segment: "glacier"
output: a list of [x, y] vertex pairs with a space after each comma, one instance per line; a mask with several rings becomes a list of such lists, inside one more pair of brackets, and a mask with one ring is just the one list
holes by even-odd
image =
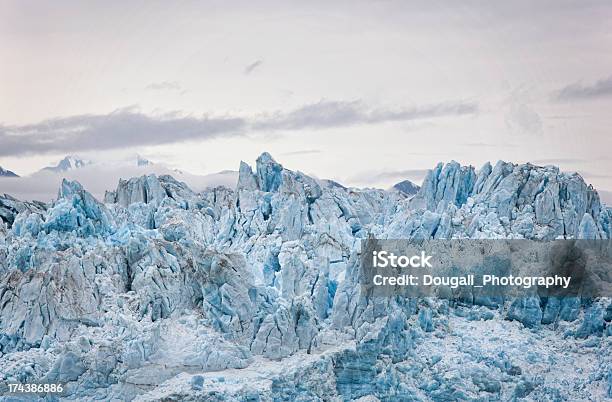
[[0, 197], [0, 388], [1, 400], [21, 400], [7, 394], [7, 383], [62, 382], [66, 387], [63, 395], [32, 396], [32, 400], [237, 401], [581, 401], [598, 401], [612, 398], [612, 304], [610, 299], [548, 298], [491, 299], [474, 296], [458, 301], [429, 298], [367, 298], [360, 294], [357, 275], [360, 240], [370, 237], [385, 239], [612, 239], [612, 210], [601, 203], [597, 192], [576, 173], [561, 172], [557, 167], [501, 162], [478, 169], [452, 162], [432, 168], [414, 196], [397, 191], [349, 188], [285, 168], [264, 152], [253, 167], [241, 162], [237, 188], [216, 187], [197, 193], [171, 176], [148, 175], [122, 180], [99, 201], [77, 182], [64, 180], [53, 203], [20, 201], [6, 194]]

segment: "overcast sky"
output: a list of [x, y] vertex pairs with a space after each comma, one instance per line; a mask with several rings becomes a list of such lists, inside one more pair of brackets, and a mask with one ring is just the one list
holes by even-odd
[[479, 167], [488, 159], [560, 165], [564, 170], [577, 170], [600, 190], [612, 190], [612, 4], [607, 1], [472, 1], [264, 2], [72, 1], [37, 2], [0, 0], [0, 166], [27, 175], [72, 153], [91, 159], [111, 160], [135, 153], [199, 175], [238, 168], [240, 159], [252, 164], [262, 151], [269, 151], [284, 166], [352, 185], [386, 186], [403, 178], [418, 179], [439, 161], [454, 160]]

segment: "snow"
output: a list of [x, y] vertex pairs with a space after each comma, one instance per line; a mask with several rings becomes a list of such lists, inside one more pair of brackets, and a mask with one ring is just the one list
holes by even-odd
[[57, 173], [64, 172], [75, 169], [79, 169], [92, 164], [92, 162], [88, 160], [83, 159], [78, 156], [74, 155], [69, 155], [59, 161], [57, 165], [44, 168], [43, 171], [48, 171]]
[[0, 178], [7, 177], [19, 177], [19, 176], [10, 170], [6, 169], [5, 169], [0, 166]]

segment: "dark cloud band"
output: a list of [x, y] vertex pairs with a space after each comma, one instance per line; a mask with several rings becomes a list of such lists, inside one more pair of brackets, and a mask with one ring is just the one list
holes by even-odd
[[319, 129], [367, 124], [403, 121], [470, 114], [477, 113], [477, 105], [471, 103], [451, 102], [404, 109], [371, 108], [360, 101], [345, 102], [331, 101], [321, 101], [314, 104], [306, 105], [292, 111], [263, 114], [253, 118], [235, 116], [209, 117], [182, 116], [175, 114], [154, 117], [142, 113], [132, 108], [118, 110], [107, 115], [81, 115], [52, 119], [29, 125], [0, 126], [0, 156], [13, 156], [39, 154], [58, 152], [75, 152], [97, 150], [104, 150], [178, 143], [193, 140], [208, 140], [213, 138], [238, 136], [248, 132], [288, 130]]
[[555, 93], [553, 97], [557, 100], [562, 101], [581, 100], [585, 100], [604, 97], [612, 97], [612, 75], [610, 77], [596, 81], [593, 85], [584, 85], [580, 83], [576, 83], [566, 86]]
[[239, 118], [177, 117], [168, 116], [156, 118], [131, 110], [121, 110], [105, 115], [82, 115], [49, 120], [36, 124], [20, 126], [0, 126], [0, 156], [14, 156], [30, 154], [40, 154], [54, 152], [69, 152], [114, 149], [130, 147], [166, 144], [191, 140], [210, 139], [225, 135], [239, 135], [245, 129], [245, 121]]

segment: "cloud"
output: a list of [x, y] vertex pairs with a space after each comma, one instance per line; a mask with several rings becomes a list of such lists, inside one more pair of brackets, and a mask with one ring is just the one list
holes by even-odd
[[247, 75], [251, 74], [254, 70], [258, 68], [263, 62], [262, 60], [256, 60], [256, 61], [246, 66], [244, 70], [244, 74]]
[[612, 192], [610, 191], [603, 191], [599, 190], [598, 193], [600, 196], [601, 201], [606, 205], [612, 205]]
[[518, 148], [518, 145], [514, 144], [505, 143], [501, 144], [496, 144], [481, 142], [474, 142], [470, 143], [466, 143], [462, 144], [462, 145], [473, 148]]
[[278, 112], [274, 114], [265, 114], [253, 123], [253, 127], [262, 130], [292, 130], [328, 128], [361, 124], [375, 124], [389, 122], [408, 121], [428, 118], [474, 114], [478, 111], [478, 105], [468, 102], [450, 102], [407, 108], [371, 108], [359, 100], [355, 101], [334, 101], [322, 100], [316, 103], [306, 105], [287, 113]]
[[371, 186], [379, 186], [384, 187], [390, 184], [394, 184], [407, 179], [417, 182], [421, 182], [425, 177], [429, 171], [429, 169], [409, 169], [405, 170], [392, 170], [376, 172], [363, 172], [360, 174], [346, 180], [348, 183]]
[[321, 153], [321, 151], [316, 149], [311, 149], [307, 150], [302, 150], [287, 152], [286, 152], [279, 154], [283, 156], [302, 155], [313, 154], [317, 154]]
[[542, 135], [543, 125], [540, 115], [525, 103], [516, 101], [512, 102], [509, 110], [506, 116], [506, 126], [515, 133], [521, 135], [529, 135], [538, 136]]
[[570, 164], [578, 164], [588, 162], [590, 161], [586, 159], [574, 158], [545, 158], [543, 159], [539, 159], [531, 160], [531, 163], [538, 164], [549, 164], [553, 165]]
[[37, 172], [32, 175], [13, 179], [1, 179], [2, 193], [7, 193], [21, 200], [37, 200], [48, 202], [56, 198], [57, 193], [63, 178], [75, 180], [82, 184], [84, 188], [92, 194], [99, 200], [103, 200], [105, 191], [116, 189], [119, 179], [130, 177], [137, 177], [147, 174], [153, 173], [159, 176], [164, 175], [170, 175], [177, 179], [186, 183], [192, 190], [199, 192], [209, 187], [224, 186], [235, 189], [238, 177], [238, 171], [227, 171], [205, 175], [196, 175], [171, 169], [161, 164], [143, 166], [127, 165], [121, 162], [110, 164], [94, 164], [82, 168], [59, 173], [44, 171]]
[[612, 158], [605, 156], [596, 156], [594, 155], [587, 158], [569, 157], [546, 158], [530, 160], [529, 162], [536, 164], [550, 164], [554, 165], [573, 164], [588, 164], [594, 162], [607, 162], [612, 160]]
[[106, 115], [81, 115], [47, 120], [36, 124], [17, 126], [0, 126], [0, 156], [16, 156], [60, 152], [70, 152], [114, 149], [181, 142], [191, 140], [202, 140], [216, 138], [222, 136], [239, 136], [244, 130], [246, 123], [243, 119], [234, 117], [223, 117], [219, 118], [167, 115], [155, 117], [146, 115], [131, 109], [121, 109]]
[[553, 99], [560, 101], [585, 100], [612, 96], [612, 74], [610, 77], [598, 80], [593, 85], [584, 85], [581, 83], [575, 83], [567, 86], [557, 91], [553, 95]]
[[576, 171], [585, 179], [608, 179], [612, 178], [612, 175], [603, 173], [594, 173], [589, 171], [581, 170]]
[[309, 104], [288, 112], [278, 111], [252, 117], [234, 116], [210, 117], [205, 115], [200, 117], [184, 116], [177, 113], [153, 116], [142, 113], [133, 108], [119, 109], [109, 114], [97, 115], [90, 114], [50, 119], [35, 124], [23, 125], [0, 125], [0, 156], [19, 156], [52, 153], [70, 153], [109, 150], [176, 143], [194, 140], [209, 140], [214, 138], [239, 136], [249, 131], [256, 133], [260, 131], [267, 133], [283, 130], [319, 129], [354, 126], [360, 124], [373, 124], [469, 114], [476, 113], [478, 107], [473, 103], [451, 102], [408, 108], [372, 108], [360, 101], [323, 101]]
[[426, 176], [430, 169], [407, 169], [409, 170], [387, 171], [382, 172], [370, 177], [375, 180], [399, 179], [414, 178], [418, 178], [422, 179]]
[[147, 88], [144, 88], [148, 90], [165, 91], [180, 91], [182, 87], [181, 86], [178, 82], [174, 81], [165, 81], [157, 83], [153, 83], [145, 87]]

